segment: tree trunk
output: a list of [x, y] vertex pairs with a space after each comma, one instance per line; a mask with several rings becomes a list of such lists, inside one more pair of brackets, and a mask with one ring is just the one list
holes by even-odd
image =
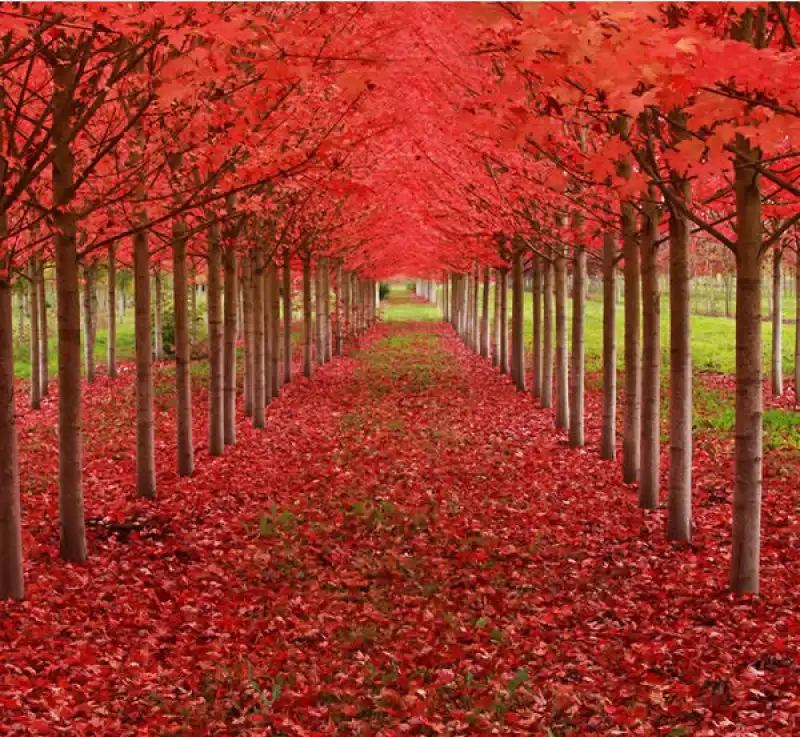
[[351, 305], [352, 279], [349, 271], [343, 270], [341, 283], [342, 293], [342, 317], [343, 321], [342, 330], [342, 337], [343, 353], [350, 335], [352, 326], [351, 318], [352, 312]]
[[352, 275], [351, 289], [352, 299], [352, 317], [353, 335], [358, 336], [360, 329], [359, 317], [360, 283], [358, 276], [354, 273]]
[[192, 473], [194, 465], [193, 459], [191, 387], [191, 349], [189, 337], [189, 319], [187, 299], [187, 269], [185, 224], [183, 220], [175, 219], [172, 226], [173, 295], [174, 309], [174, 331], [176, 366], [176, 420], [177, 442], [177, 469], [179, 475], [186, 476]]
[[487, 265], [483, 271], [482, 311], [481, 317], [480, 340], [480, 355], [484, 358], [488, 358], [489, 354], [490, 321], [489, 312], [490, 276], [490, 269]]
[[499, 270], [500, 278], [500, 334], [499, 338], [500, 346], [500, 353], [499, 366], [502, 373], [508, 374], [510, 369], [509, 362], [508, 329], [508, 270], [504, 267]]
[[795, 344], [794, 371], [795, 401], [796, 405], [800, 404], [800, 248], [798, 248], [795, 258]]
[[570, 387], [571, 391], [569, 429], [569, 443], [571, 447], [582, 447], [585, 443], [584, 421], [585, 365], [585, 307], [586, 251], [584, 245], [580, 243], [575, 246], [573, 269], [572, 322], [571, 379]]
[[25, 339], [25, 292], [23, 289], [25, 285], [20, 282], [17, 286], [17, 309], [18, 315], [17, 338], [20, 345], [22, 345]]
[[271, 311], [274, 298], [274, 294], [277, 284], [270, 274], [274, 261], [272, 256], [265, 262], [264, 277], [264, 300], [262, 320], [264, 325], [264, 339], [265, 347], [264, 370], [265, 392], [265, 401], [268, 406], [276, 396], [273, 370], [276, 365], [275, 361], [277, 348], [272, 328]]
[[95, 367], [93, 302], [94, 276], [94, 266], [88, 265], [83, 268], [84, 280], [83, 307], [84, 337], [84, 357], [86, 378], [89, 383], [94, 383], [96, 376]]
[[271, 394], [274, 399], [279, 396], [281, 383], [280, 378], [280, 333], [279, 328], [280, 316], [279, 311], [280, 299], [277, 264], [272, 258], [268, 266], [267, 277], [270, 287], [270, 300], [267, 306], [270, 335], [270, 342], [272, 347], [270, 373], [271, 383]]
[[52, 169], [53, 175], [53, 209], [58, 324], [59, 420], [59, 506], [61, 535], [60, 552], [63, 559], [73, 562], [86, 561], [86, 546], [82, 481], [80, 304], [75, 216], [71, 208], [73, 193], [73, 154], [69, 147], [70, 121], [72, 110], [71, 90], [75, 84], [71, 67], [65, 65], [52, 68], [54, 81], [52, 139], [54, 149]]
[[646, 509], [656, 509], [659, 503], [660, 429], [660, 299], [658, 279], [657, 247], [658, 231], [658, 210], [655, 202], [650, 198], [644, 203], [643, 230], [640, 244], [641, 264], [643, 336], [642, 365], [641, 466], [639, 492], [639, 507]]
[[322, 272], [321, 263], [322, 259], [318, 259], [315, 265], [313, 277], [314, 281], [314, 326], [315, 340], [314, 344], [315, 352], [315, 362], [317, 366], [322, 365], [324, 361], [324, 351], [323, 347], [324, 335], [324, 322], [323, 318], [324, 312], [322, 293]]
[[223, 440], [225, 445], [236, 445], [236, 406], [237, 384], [237, 313], [238, 309], [237, 258], [233, 245], [229, 244], [224, 249], [224, 321], [223, 390], [224, 394], [223, 421]]
[[252, 265], [253, 322], [254, 326], [253, 337], [253, 373], [254, 381], [253, 404], [253, 427], [258, 428], [265, 428], [266, 389], [264, 368], [265, 358], [265, 343], [263, 314], [264, 310], [264, 266], [262, 250], [260, 246], [256, 246], [251, 253]]
[[782, 396], [783, 392], [782, 345], [782, 281], [781, 277], [783, 250], [775, 245], [773, 252], [772, 293], [772, 328], [771, 373], [771, 387], [773, 396]]
[[[24, 599], [24, 586], [19, 475], [16, 428], [15, 380], [13, 349], [14, 342], [12, 320], [12, 285], [9, 278], [10, 264], [7, 256], [0, 261], [0, 601], [10, 598]], [[0, 212], [0, 240], [6, 236], [6, 215]]]
[[215, 224], [209, 228], [208, 249], [207, 300], [208, 320], [209, 388], [208, 392], [209, 410], [209, 455], [214, 456], [222, 455], [224, 448], [224, 411], [223, 370], [224, 354], [222, 324], [221, 285], [220, 273], [221, 267], [221, 254], [219, 226]]
[[162, 363], [164, 359], [163, 338], [163, 309], [162, 278], [160, 266], [156, 266], [154, 270], [154, 296], [155, 300], [154, 311], [154, 344], [155, 360]]
[[332, 357], [332, 330], [330, 308], [330, 260], [327, 256], [321, 259], [322, 279], [322, 301], [323, 313], [322, 317], [323, 321], [323, 362], [326, 363], [330, 362]]
[[568, 352], [567, 311], [567, 262], [561, 250], [556, 252], [554, 273], [555, 281], [556, 333], [556, 377], [557, 399], [555, 426], [559, 428], [569, 428]]
[[532, 394], [534, 398], [540, 397], [542, 390], [542, 318], [541, 313], [542, 291], [542, 281], [541, 260], [539, 256], [534, 253], [532, 263], [532, 282], [533, 339], [532, 354], [533, 369], [532, 388]]
[[502, 277], [499, 269], [495, 269], [494, 301], [492, 335], [492, 347], [491, 352], [492, 366], [499, 367], [500, 363], [500, 348], [501, 340], [500, 336], [501, 328], [501, 285]]
[[[471, 328], [473, 349], [476, 353], [480, 353], [480, 342], [481, 338], [479, 298], [480, 274], [480, 267], [476, 264], [471, 278], [473, 283], [472, 304], [472, 323]], [[429, 296], [429, 300], [435, 303], [435, 295], [431, 282], [429, 282], [430, 287]]]
[[523, 331], [524, 323], [524, 298], [523, 265], [524, 253], [521, 248], [516, 248], [512, 255], [512, 347], [511, 351], [512, 361], [512, 380], [519, 391], [525, 391], [525, 366], [524, 335]]
[[[690, 240], [689, 224], [686, 218], [674, 211], [670, 217], [670, 415], [670, 465], [667, 519], [667, 538], [674, 541], [689, 541], [692, 537], [692, 383], [689, 250]], [[678, 179], [676, 186], [682, 199], [689, 205], [689, 185], [686, 179]]]
[[303, 337], [304, 341], [303, 350], [303, 369], [305, 377], [310, 378], [313, 376], [313, 360], [312, 349], [313, 341], [311, 269], [310, 256], [306, 256], [303, 260]]
[[40, 327], [39, 335], [40, 339], [40, 347], [39, 351], [40, 363], [40, 393], [43, 398], [49, 394], [49, 345], [46, 288], [45, 275], [45, 263], [43, 259], [39, 264], [38, 295], [39, 305]]
[[191, 282], [190, 283], [191, 290], [190, 295], [190, 339], [193, 346], [197, 341], [197, 324], [198, 320], [197, 313], [197, 289], [196, 272], [193, 262], [190, 269]]
[[548, 247], [551, 256], [544, 261], [543, 289], [543, 323], [542, 376], [541, 407], [546, 409], [553, 407], [553, 277], [553, 270], [552, 249]]
[[335, 260], [335, 286], [334, 339], [333, 351], [335, 356], [342, 356], [342, 326], [341, 322], [342, 302], [343, 269], [341, 259]]
[[623, 237], [624, 269], [624, 305], [625, 325], [624, 329], [625, 387], [625, 397], [623, 439], [623, 479], [626, 484], [638, 481], [640, 470], [641, 408], [640, 331], [640, 278], [638, 245], [635, 224], [635, 209], [629, 201], [623, 201], [621, 208], [621, 226]]
[[252, 261], [250, 254], [245, 254], [241, 260], [242, 274], [241, 282], [244, 341], [244, 413], [246, 417], [253, 417], [254, 395], [254, 329], [253, 296]]
[[154, 446], [153, 392], [152, 377], [152, 355], [149, 250], [147, 231], [143, 230], [134, 235], [133, 254], [135, 297], [135, 342], [136, 364], [137, 447], [137, 494], [145, 498], [154, 498], [156, 493]]
[[117, 379], [116, 343], [117, 339], [116, 292], [116, 266], [115, 247], [112, 243], [108, 248], [107, 300], [108, 320], [107, 345], [107, 376], [111, 379]]
[[616, 456], [616, 293], [616, 276], [615, 267], [616, 247], [614, 234], [608, 230], [604, 234], [603, 261], [603, 408], [600, 453], [602, 460], [614, 460]]
[[37, 410], [41, 408], [41, 396], [40, 375], [41, 363], [39, 354], [40, 348], [39, 328], [40, 324], [38, 289], [39, 269], [35, 259], [30, 259], [28, 266], [28, 274], [30, 282], [30, 318], [31, 330], [30, 341], [31, 375], [30, 401], [32, 409]]
[[282, 269], [283, 267], [283, 331], [284, 349], [283, 353], [284, 365], [284, 383], [290, 383], [292, 379], [292, 303], [291, 264], [290, 255], [287, 249], [284, 254]]
[[762, 230], [760, 177], [753, 165], [760, 160], [760, 152], [738, 137], [735, 174], [737, 235], [736, 258], [736, 366], [735, 485], [733, 503], [733, 528], [730, 584], [734, 593], [758, 593], [759, 585], [761, 498], [762, 490], [762, 392], [761, 369], [761, 264]]
[[466, 290], [465, 300], [466, 298], [466, 317], [464, 329], [464, 339], [467, 345], [473, 350], [471, 329], [473, 316], [472, 315], [473, 301], [472, 296], [473, 284], [472, 273], [468, 273], [464, 275]]

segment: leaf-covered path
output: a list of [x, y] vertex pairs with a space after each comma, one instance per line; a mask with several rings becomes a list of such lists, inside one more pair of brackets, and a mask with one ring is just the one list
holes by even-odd
[[[798, 731], [798, 624], [790, 603], [798, 597], [797, 531], [788, 527], [795, 501], [790, 493], [768, 495], [763, 598], [737, 601], [724, 593], [730, 502], [716, 469], [698, 452], [698, 539], [694, 549], [674, 549], [663, 541], [661, 512], [645, 515], [636, 508], [635, 491], [621, 483], [617, 464], [600, 462], [594, 448], [570, 450], [545, 413], [438, 323], [399, 323], [375, 327], [354, 357], [336, 360], [310, 381], [299, 379], [268, 410], [268, 431], [253, 431], [240, 422], [239, 444], [217, 460], [202, 454], [192, 478], [161, 477], [159, 499], [148, 506], [120, 490], [118, 465], [89, 448], [91, 557], [87, 566], [66, 566], [55, 558], [52, 482], [31, 541], [29, 602], [5, 605], [0, 623], [0, 734], [143, 735], [389, 735], [477, 734], [788, 735]], [[589, 444], [597, 439], [598, 405], [592, 393], [587, 404]]]

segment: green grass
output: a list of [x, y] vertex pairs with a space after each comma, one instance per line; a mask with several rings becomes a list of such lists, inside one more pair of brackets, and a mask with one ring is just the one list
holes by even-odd
[[[695, 370], [731, 374], [735, 373], [735, 320], [722, 317], [709, 317], [693, 315], [691, 319], [693, 365]], [[600, 371], [602, 364], [602, 301], [593, 293], [586, 303], [585, 335], [587, 371]], [[793, 369], [796, 325], [784, 324], [782, 351], [784, 373], [789, 376]], [[661, 322], [662, 361], [665, 366], [669, 364], [670, 330], [669, 307], [668, 297], [662, 296], [661, 305]], [[620, 368], [624, 367], [622, 346], [624, 333], [624, 319], [623, 306], [618, 303], [616, 314], [617, 338], [617, 361]], [[762, 322], [762, 344], [763, 364], [765, 371], [769, 371], [771, 350], [771, 327], [769, 322]], [[524, 330], [527, 344], [532, 344], [533, 324], [532, 294], [526, 292]], [[568, 312], [570, 330], [572, 310], [570, 302]], [[490, 297], [493, 306], [493, 288]], [[509, 313], [511, 300], [509, 295]]]
[[[135, 356], [134, 312], [131, 306], [125, 312], [124, 319], [117, 324], [117, 361], [133, 360]], [[58, 375], [58, 340], [55, 310], [51, 307], [48, 311], [48, 357], [49, 375], [51, 380]], [[25, 334], [22, 341], [16, 335], [15, 346], [15, 373], [18, 378], [29, 379], [31, 372], [29, 334]], [[108, 329], [98, 327], [95, 340], [95, 360], [98, 365], [105, 365], [107, 351]], [[207, 336], [205, 320], [198, 319], [197, 328], [197, 341], [205, 340]], [[81, 333], [81, 355], [83, 358], [83, 333]], [[26, 332], [30, 325], [26, 322]]]
[[386, 322], [424, 322], [442, 320], [442, 314], [438, 307], [424, 302], [413, 302], [408, 300], [408, 294], [405, 289], [393, 284], [387, 299], [382, 303], [381, 307], [383, 318]]

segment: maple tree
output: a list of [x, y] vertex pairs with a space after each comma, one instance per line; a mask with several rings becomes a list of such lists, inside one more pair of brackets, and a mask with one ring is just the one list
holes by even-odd
[[[114, 524], [129, 518], [166, 520], [181, 511], [175, 492], [202, 486], [198, 465], [215, 458], [231, 471], [227, 491], [252, 477], [236, 464], [253, 458], [242, 439], [264, 450], [273, 419], [294, 411], [327, 429], [338, 411], [297, 375], [320, 382], [341, 381], [352, 358], [317, 372], [351, 349], [394, 334], [378, 326], [378, 282], [396, 274], [414, 278], [418, 296], [441, 307], [442, 316], [482, 362], [432, 327], [434, 346], [444, 345], [503, 398], [494, 429], [493, 410], [472, 378], [481, 406], [453, 414], [487, 435], [516, 427], [506, 393], [491, 364], [540, 410], [551, 410], [570, 451], [548, 445], [553, 457], [535, 462], [556, 481], [559, 472], [575, 482], [561, 452], [589, 458], [586, 443], [597, 442], [600, 459], [617, 459], [618, 401], [621, 400], [621, 476], [607, 485], [634, 484], [643, 511], [666, 507], [665, 530], [653, 530], [654, 513], [643, 518], [650, 546], [693, 544], [708, 523], [723, 540], [723, 515], [697, 510], [695, 468], [721, 484], [694, 436], [690, 286], [696, 247], [708, 252], [709, 263], [726, 249], [736, 269], [735, 441], [732, 468], [729, 588], [736, 594], [755, 594], [788, 578], [777, 571], [774, 550], [791, 551], [791, 542], [774, 542], [768, 563], [774, 583], [761, 575], [764, 381], [762, 376], [762, 274], [771, 267], [771, 390], [773, 406], [787, 408], [786, 387], [800, 383], [800, 337], [791, 382], [784, 381], [782, 277], [788, 263], [796, 272], [800, 310], [800, 17], [794, 4], [27, 4], [0, 7], [0, 600], [24, 598], [25, 530], [56, 516], [46, 500], [20, 500], [20, 464], [30, 466], [31, 439], [26, 433], [47, 417], [57, 427], [59, 554], [66, 562], [85, 563], [90, 556], [87, 521], [107, 529], [113, 494], [85, 499], [86, 486], [108, 478], [96, 429], [111, 392], [133, 392], [124, 427], [108, 440], [133, 450], [117, 473], [131, 481], [135, 498], [120, 502]], [[586, 369], [586, 290], [590, 277], [602, 277], [603, 347], [600, 394], [589, 388]], [[25, 385], [26, 411], [17, 415], [12, 289], [30, 294], [30, 385]], [[136, 358], [132, 370], [117, 365], [118, 272], [132, 273]], [[668, 473], [663, 473], [661, 272], [669, 275]], [[232, 522], [225, 500], [187, 502], [202, 511], [208, 544], [192, 539], [188, 555], [202, 555], [223, 539], [205, 515]], [[50, 392], [47, 274], [54, 274], [57, 308], [58, 390]], [[575, 704], [566, 721], [581, 713], [595, 725], [631, 727], [640, 715], [626, 707], [610, 708], [602, 718]], [[105, 277], [108, 326], [106, 367], [96, 367], [97, 294]], [[203, 347], [194, 338], [197, 281], [204, 283], [209, 334]], [[300, 495], [303, 460], [287, 448], [291, 462], [269, 455], [276, 468], [287, 468], [288, 483]], [[434, 732], [446, 728], [415, 702], [395, 703], [389, 695], [388, 712], [409, 710]], [[622, 392], [618, 392], [616, 313], [621, 281], [624, 315]], [[192, 360], [208, 361], [207, 387], [192, 380]], [[531, 281], [532, 346], [526, 345], [526, 281]], [[164, 345], [165, 306], [170, 302], [174, 345]], [[283, 706], [305, 699], [303, 683], [293, 682]], [[449, 667], [424, 687], [446, 689], [452, 681]], [[163, 407], [158, 392], [170, 381], [174, 412]], [[312, 456], [330, 445], [312, 431], [317, 445], [301, 443]], [[105, 545], [101, 559], [122, 565], [119, 551]], [[524, 415], [540, 430], [552, 414]], [[547, 603], [547, 626], [562, 616], [552, 602]], [[299, 345], [293, 341], [293, 311], [300, 311]], [[352, 445], [337, 450], [370, 464]], [[431, 370], [438, 382], [451, 375], [440, 365]], [[458, 476], [457, 462], [444, 464], [443, 475]], [[621, 528], [604, 508], [610, 534]], [[175, 521], [151, 525], [173, 534]], [[175, 453], [161, 450], [167, 431]], [[314, 729], [314, 719], [300, 718], [301, 729]], [[608, 488], [594, 490], [622, 506]], [[478, 553], [460, 551], [470, 567]]]

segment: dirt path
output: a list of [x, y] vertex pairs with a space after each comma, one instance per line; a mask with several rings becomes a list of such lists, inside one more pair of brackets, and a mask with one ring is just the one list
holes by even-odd
[[[121, 535], [102, 522], [93, 529], [92, 561], [87, 567], [65, 567], [38, 548], [30, 565], [40, 577], [28, 604], [0, 617], [0, 734], [95, 734], [431, 735], [435, 734], [652, 735], [797, 734], [798, 626], [791, 604], [798, 598], [798, 533], [786, 500], [768, 497], [763, 599], [734, 602], [724, 593], [730, 501], [722, 482], [706, 474], [699, 484], [697, 546], [679, 551], [663, 542], [663, 514], [637, 511], [634, 491], [621, 483], [618, 464], [601, 462], [593, 448], [570, 450], [545, 413], [482, 360], [470, 354], [443, 324], [391, 324], [376, 328], [355, 357], [335, 361], [310, 382], [298, 379], [269, 410], [267, 433], [241, 428], [239, 445], [220, 459], [201, 457], [192, 479], [162, 478], [156, 505], [107, 501], [109, 513], [142, 520], [132, 534]], [[588, 399], [588, 442], [596, 443], [600, 411], [593, 396]]]

